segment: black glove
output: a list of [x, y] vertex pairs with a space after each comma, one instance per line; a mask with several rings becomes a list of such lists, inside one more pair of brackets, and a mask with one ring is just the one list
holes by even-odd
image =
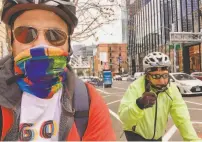
[[140, 109], [143, 109], [151, 107], [156, 103], [156, 100], [157, 98], [155, 94], [151, 92], [145, 92], [144, 94], [143, 92], [143, 97], [141, 97], [136, 100], [136, 103]]

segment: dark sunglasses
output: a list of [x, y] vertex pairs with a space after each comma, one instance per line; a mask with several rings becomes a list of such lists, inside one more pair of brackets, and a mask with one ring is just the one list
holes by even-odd
[[161, 74], [163, 75], [159, 74], [148, 74], [154, 79], [160, 79], [162, 76], [162, 78], [167, 79], [169, 76], [169, 74]]
[[[26, 44], [32, 43], [33, 42], [38, 38], [39, 32], [40, 30], [33, 27], [23, 26], [19, 27], [17, 27], [13, 32], [16, 40], [21, 43]], [[58, 29], [43, 29], [44, 35], [46, 39], [51, 45], [56, 46], [60, 46], [64, 45], [67, 39], [67, 34], [65, 32]]]

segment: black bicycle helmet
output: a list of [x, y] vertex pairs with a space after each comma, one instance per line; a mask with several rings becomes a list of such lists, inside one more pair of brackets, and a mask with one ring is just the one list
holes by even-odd
[[70, 1], [72, 0], [3, 0], [3, 6], [1, 19], [6, 25], [10, 25], [11, 27], [13, 17], [14, 17], [19, 13], [22, 11], [37, 9], [39, 9], [51, 11], [55, 13], [63, 19], [68, 25], [70, 30], [70, 34], [72, 34], [78, 22], [78, 20], [76, 16], [76, 8], [73, 2]]

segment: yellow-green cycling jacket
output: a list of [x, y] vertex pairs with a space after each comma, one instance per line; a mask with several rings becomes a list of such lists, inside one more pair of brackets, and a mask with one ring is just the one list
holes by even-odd
[[157, 102], [153, 107], [145, 109], [141, 109], [137, 106], [136, 101], [145, 91], [145, 76], [142, 76], [137, 80], [132, 83], [129, 87], [122, 99], [118, 112], [120, 118], [123, 123], [123, 129], [127, 131], [132, 131], [135, 133], [140, 135], [146, 139], [158, 139], [163, 136], [166, 128], [169, 114], [171, 115], [174, 122], [184, 140], [188, 141], [195, 140], [200, 140], [197, 135], [194, 129], [190, 120], [190, 116], [186, 105], [178, 89], [174, 84], [170, 83], [167, 91], [157, 94], [151, 88], [151, 92], [154, 92], [157, 96]]

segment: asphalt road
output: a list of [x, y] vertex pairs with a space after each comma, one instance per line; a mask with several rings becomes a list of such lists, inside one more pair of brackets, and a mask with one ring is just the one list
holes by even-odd
[[[97, 88], [97, 89], [103, 97], [107, 105], [108, 105], [111, 116], [112, 121], [114, 130], [115, 130], [117, 138], [117, 140], [121, 141], [125, 141], [126, 139], [124, 134], [123, 133], [121, 121], [119, 119], [117, 114], [119, 105], [121, 99], [128, 87], [131, 82], [123, 81], [114, 81], [113, 86], [112, 88], [104, 88], [106, 89], [101, 88]], [[183, 97], [188, 107], [193, 125], [199, 136], [200, 137], [202, 138], [202, 96], [191, 96], [187, 97]], [[182, 141], [183, 139], [181, 137], [179, 132], [174, 125], [171, 117], [169, 117], [167, 128], [167, 129], [163, 138], [164, 141]]]

